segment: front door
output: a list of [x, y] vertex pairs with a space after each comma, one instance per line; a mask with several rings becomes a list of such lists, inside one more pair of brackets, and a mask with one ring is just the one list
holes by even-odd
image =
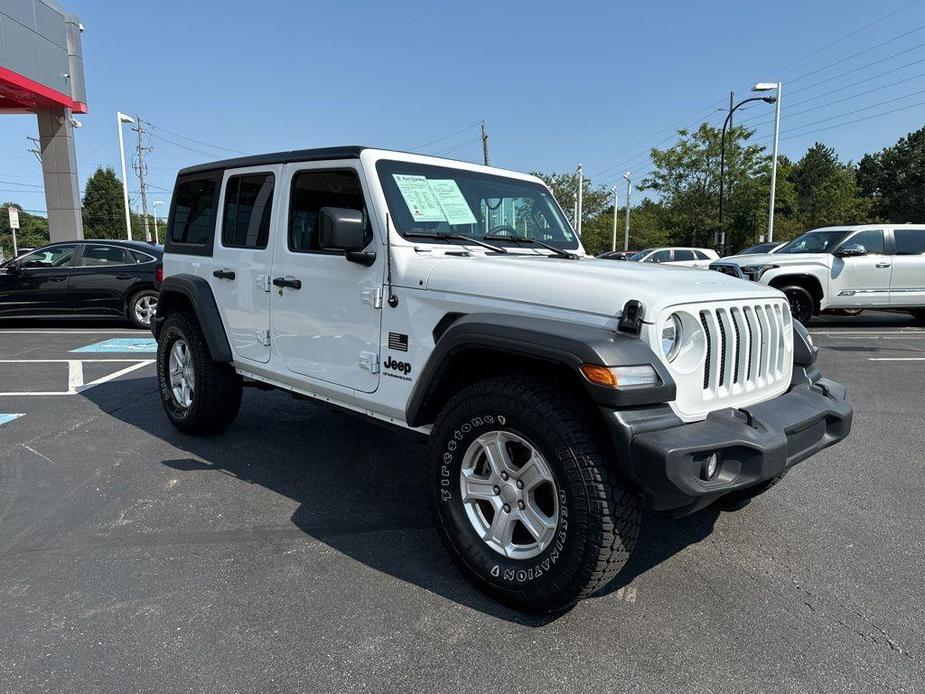
[[274, 284], [271, 291], [271, 331], [274, 348], [287, 370], [325, 382], [365, 392], [372, 392], [378, 387], [380, 315], [379, 300], [383, 280], [384, 256], [379, 250], [371, 267], [348, 261], [343, 252], [327, 251], [320, 248], [318, 221], [321, 207], [334, 207], [361, 210], [366, 220], [367, 236], [374, 251], [378, 245], [374, 239], [361, 175], [354, 162], [336, 164], [311, 163], [287, 165], [281, 178], [284, 185], [282, 209], [288, 212], [277, 239], [272, 274]]
[[67, 310], [68, 294], [68, 277], [77, 249], [76, 245], [69, 244], [47, 247], [28, 254], [7, 265], [0, 273], [0, 315], [11, 316], [35, 316], [57, 314], [64, 314]]
[[880, 229], [859, 231], [843, 240], [838, 248], [843, 248], [854, 245], [862, 245], [866, 251], [866, 255], [847, 257], [834, 257], [830, 281], [830, 307], [856, 307], [867, 306], [872, 307], [888, 305], [892, 270], [892, 257], [885, 254], [884, 232]]
[[207, 277], [220, 310], [232, 350], [237, 357], [261, 363], [268, 362], [270, 355], [270, 271], [275, 241], [270, 239], [281, 233], [277, 187], [282, 165], [225, 171], [219, 209], [220, 213], [211, 267]]
[[925, 307], [925, 228], [897, 227], [893, 230], [894, 248], [890, 304], [897, 307], [914, 308]]

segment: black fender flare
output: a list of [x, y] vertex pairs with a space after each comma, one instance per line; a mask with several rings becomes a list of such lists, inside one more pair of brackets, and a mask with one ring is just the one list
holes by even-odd
[[[419, 426], [433, 421], [436, 414], [433, 400], [454, 359], [468, 349], [487, 349], [546, 361], [565, 366], [576, 375], [593, 401], [599, 405], [614, 408], [639, 406], [674, 401], [676, 394], [676, 386], [668, 371], [649, 347], [641, 339], [601, 327], [584, 326], [543, 318], [494, 314], [469, 314], [458, 318], [438, 337], [435, 347], [423, 369], [406, 406], [406, 421], [411, 426]], [[656, 385], [614, 389], [590, 383], [579, 371], [582, 364], [609, 366], [652, 365], [661, 382]]]
[[222, 362], [231, 362], [233, 358], [231, 350], [211, 287], [205, 279], [191, 274], [177, 274], [165, 278], [159, 289], [157, 312], [151, 328], [155, 338], [158, 338], [164, 321], [172, 310], [179, 305], [189, 304], [192, 309], [203, 332], [212, 360]]

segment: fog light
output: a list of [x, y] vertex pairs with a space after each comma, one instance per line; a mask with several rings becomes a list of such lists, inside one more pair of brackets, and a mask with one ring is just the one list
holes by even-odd
[[709, 481], [713, 478], [717, 471], [719, 462], [719, 457], [718, 453], [712, 453], [703, 463], [701, 469], [701, 476], [704, 481]]

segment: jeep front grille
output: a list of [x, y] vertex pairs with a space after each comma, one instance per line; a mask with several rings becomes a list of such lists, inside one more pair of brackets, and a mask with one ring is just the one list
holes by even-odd
[[721, 399], [727, 394], [763, 388], [779, 382], [790, 374], [784, 326], [789, 325], [789, 316], [785, 315], [787, 309], [779, 302], [725, 306], [700, 310], [700, 320], [705, 332], [707, 349], [703, 370], [704, 398], [708, 400]]

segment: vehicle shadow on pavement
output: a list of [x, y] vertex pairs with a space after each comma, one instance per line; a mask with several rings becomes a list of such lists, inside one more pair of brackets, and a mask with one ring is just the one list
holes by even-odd
[[[163, 413], [153, 379], [144, 379], [145, 396], [139, 397], [140, 378], [111, 382], [83, 394], [110, 415], [163, 441], [150, 447], [157, 453], [151, 458], [180, 475], [201, 476], [205, 470], [228, 476], [247, 484], [257, 484], [299, 503], [290, 521], [310, 537], [371, 568], [488, 615], [525, 626], [544, 626], [562, 615], [527, 615], [505, 608], [469, 584], [450, 560], [432, 527], [421, 476], [425, 453], [425, 438], [415, 434], [373, 424], [357, 416], [294, 399], [281, 392], [246, 391], [239, 418], [224, 432], [210, 437], [187, 436], [176, 430]], [[624, 570], [601, 594], [608, 595], [710, 533], [718, 513], [708, 510], [679, 521], [662, 514], [646, 513], [636, 551]], [[203, 517], [214, 517], [220, 510], [202, 506]], [[247, 495], [248, 489], [224, 488], [226, 493]], [[214, 496], [204, 494], [201, 504], [216, 503]], [[176, 456], [163, 458], [167, 446]], [[218, 480], [202, 482], [198, 485], [218, 485]]]

